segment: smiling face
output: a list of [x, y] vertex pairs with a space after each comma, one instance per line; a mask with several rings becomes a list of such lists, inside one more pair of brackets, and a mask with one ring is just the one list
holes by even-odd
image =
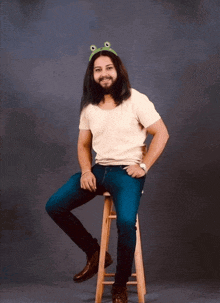
[[109, 57], [107, 56], [100, 56], [94, 61], [93, 76], [96, 83], [100, 84], [100, 85], [106, 92], [107, 93], [108, 91], [112, 86], [115, 82], [117, 78], [117, 72], [113, 63]]

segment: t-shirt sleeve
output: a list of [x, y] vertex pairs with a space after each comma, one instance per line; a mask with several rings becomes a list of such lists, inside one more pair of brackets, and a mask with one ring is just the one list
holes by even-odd
[[82, 111], [80, 116], [79, 129], [89, 130], [90, 129], [89, 125], [89, 121], [86, 114], [86, 109], [85, 107]]
[[142, 94], [140, 94], [140, 96], [136, 102], [135, 101], [136, 109], [136, 114], [139, 121], [142, 125], [146, 128], [158, 121], [161, 118], [159, 114], [156, 110], [154, 104], [150, 101], [146, 95]]

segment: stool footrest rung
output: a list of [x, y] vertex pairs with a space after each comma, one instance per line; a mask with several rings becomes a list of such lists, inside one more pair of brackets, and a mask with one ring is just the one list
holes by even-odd
[[[104, 276], [107, 277], [113, 277], [116, 275], [113, 273], [105, 273]], [[134, 273], [130, 276], [135, 277], [138, 275], [135, 273]]]
[[[105, 285], [110, 285], [114, 284], [114, 281], [103, 281], [102, 284]], [[137, 281], [130, 281], [125, 284], [129, 285], [137, 285]]]

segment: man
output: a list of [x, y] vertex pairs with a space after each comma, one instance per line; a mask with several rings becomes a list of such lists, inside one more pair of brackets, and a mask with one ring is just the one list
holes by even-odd
[[[112, 195], [117, 215], [118, 244], [117, 249], [117, 264], [115, 278], [115, 282], [112, 287], [112, 303], [127, 303], [127, 291], [126, 284], [131, 273], [136, 241], [136, 217], [146, 175], [149, 170], [161, 154], [169, 137], [166, 127], [154, 106], [146, 96], [131, 88], [127, 72], [120, 59], [114, 51], [110, 49], [109, 43], [107, 48], [95, 50], [91, 56], [84, 80], [79, 129], [78, 148], [78, 156], [81, 172], [77, 173], [51, 197], [46, 206], [46, 210], [51, 217], [76, 244], [86, 253], [87, 261], [85, 268], [73, 278], [75, 282], [83, 282], [96, 274], [98, 269], [99, 253], [99, 244], [87, 231], [81, 223], [70, 211], [88, 202], [97, 195], [107, 191]], [[147, 134], [151, 134], [153, 137], [148, 150], [143, 157], [144, 144]], [[105, 268], [113, 262], [110, 255], [106, 251]], [[96, 154], [96, 164], [92, 167], [92, 146]]]

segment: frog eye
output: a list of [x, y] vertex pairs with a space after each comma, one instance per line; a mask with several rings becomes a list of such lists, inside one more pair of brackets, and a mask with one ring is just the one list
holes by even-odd
[[110, 47], [111, 46], [110, 42], [105, 42], [104, 45], [106, 47]]
[[98, 48], [94, 45], [91, 45], [90, 48], [91, 51], [94, 51]]

